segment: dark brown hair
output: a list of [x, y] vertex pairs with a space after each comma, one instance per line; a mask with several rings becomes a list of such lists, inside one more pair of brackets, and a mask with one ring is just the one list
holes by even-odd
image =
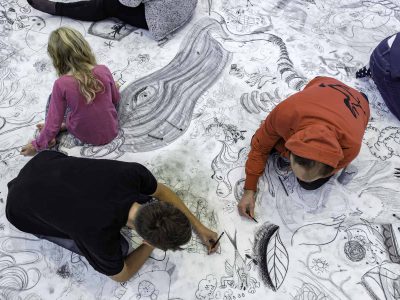
[[319, 173], [319, 175], [323, 176], [324, 177], [329, 176], [334, 170], [334, 168], [326, 164], [318, 162], [314, 160], [309, 159], [298, 156], [293, 153], [290, 154], [294, 157], [293, 158], [294, 162], [303, 167], [307, 170], [310, 170], [314, 168], [317, 164], [318, 163], [322, 164], [322, 167]]
[[141, 206], [138, 211], [134, 223], [135, 229], [139, 235], [153, 246], [163, 250], [181, 250], [180, 246], [184, 245], [191, 239], [192, 233], [191, 225], [189, 219], [178, 209], [172, 205], [164, 202], [159, 202], [157, 201]]

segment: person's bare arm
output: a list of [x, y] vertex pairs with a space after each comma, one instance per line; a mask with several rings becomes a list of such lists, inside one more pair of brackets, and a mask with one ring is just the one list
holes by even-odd
[[218, 234], [212, 231], [202, 224], [190, 211], [180, 198], [169, 188], [162, 183], [158, 183], [157, 188], [155, 192], [152, 196], [160, 200], [168, 203], [174, 206], [180, 210], [188, 218], [194, 229], [208, 249], [209, 253], [215, 252], [219, 245], [212, 247], [213, 243], [217, 240]]
[[121, 272], [115, 275], [111, 276], [111, 280], [112, 279], [118, 282], [124, 282], [130, 279], [134, 274], [138, 272], [153, 251], [154, 247], [147, 244], [142, 244], [125, 258], [124, 266]]

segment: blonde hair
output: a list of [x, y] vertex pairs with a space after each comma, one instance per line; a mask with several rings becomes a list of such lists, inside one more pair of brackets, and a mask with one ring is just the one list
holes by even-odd
[[93, 101], [97, 93], [104, 91], [104, 84], [92, 74], [91, 68], [97, 64], [96, 60], [88, 43], [83, 37], [80, 32], [71, 28], [61, 27], [52, 32], [50, 35], [47, 49], [48, 53], [52, 60], [58, 76], [61, 76], [70, 73], [78, 81], [80, 93], [84, 96], [88, 104]]

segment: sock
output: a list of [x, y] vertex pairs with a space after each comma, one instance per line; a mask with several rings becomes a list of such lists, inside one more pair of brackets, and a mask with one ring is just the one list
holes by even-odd
[[364, 67], [362, 68], [356, 72], [356, 78], [363, 78], [369, 76], [367, 77], [371, 77], [371, 71], [368, 67], [368, 70], [367, 67]]

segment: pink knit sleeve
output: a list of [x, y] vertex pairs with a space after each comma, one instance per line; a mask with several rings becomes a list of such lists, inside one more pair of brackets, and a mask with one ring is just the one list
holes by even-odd
[[62, 122], [63, 122], [66, 109], [66, 100], [63, 94], [61, 87], [62, 83], [61, 80], [57, 80], [54, 84], [49, 105], [48, 113], [46, 119], [45, 125], [40, 134], [38, 138], [32, 142], [32, 144], [38, 152], [47, 149], [50, 141], [56, 137], [59, 132]]

